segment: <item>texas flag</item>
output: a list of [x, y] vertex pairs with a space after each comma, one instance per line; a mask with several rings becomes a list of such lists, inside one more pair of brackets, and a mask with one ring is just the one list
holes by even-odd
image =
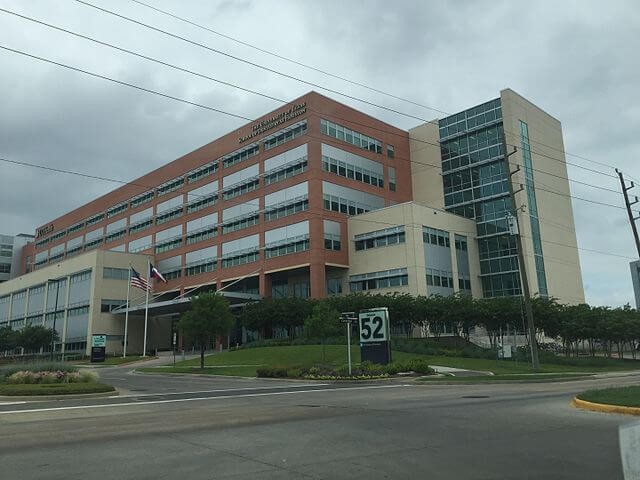
[[150, 278], [156, 278], [165, 283], [167, 283], [167, 281], [163, 275], [152, 265], [154, 264], [150, 264], [150, 272], [149, 274]]

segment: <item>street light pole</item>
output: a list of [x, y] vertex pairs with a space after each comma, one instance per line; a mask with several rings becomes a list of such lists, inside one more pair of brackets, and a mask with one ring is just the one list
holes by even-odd
[[51, 359], [53, 362], [54, 356], [55, 344], [56, 328], [57, 310], [58, 306], [59, 288], [59, 279], [55, 280], [50, 279], [46, 282], [52, 281], [56, 281], [56, 294], [54, 310], [53, 315], [53, 330], [51, 344]]

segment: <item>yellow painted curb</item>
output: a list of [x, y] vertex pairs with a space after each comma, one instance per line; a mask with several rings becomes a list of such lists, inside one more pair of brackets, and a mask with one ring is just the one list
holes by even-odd
[[585, 401], [574, 397], [571, 403], [571, 405], [577, 408], [607, 413], [615, 413], [631, 415], [636, 415], [640, 416], [640, 407], [631, 407], [615, 405], [604, 404]]

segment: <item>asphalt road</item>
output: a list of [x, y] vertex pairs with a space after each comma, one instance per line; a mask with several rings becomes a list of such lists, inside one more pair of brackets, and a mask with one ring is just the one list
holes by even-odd
[[617, 427], [635, 420], [631, 417], [576, 410], [568, 405], [574, 393], [591, 387], [640, 383], [640, 376], [544, 384], [492, 385], [417, 385], [406, 382], [363, 384], [333, 384], [202, 377], [197, 378], [132, 375], [127, 368], [100, 369], [102, 379], [125, 389], [121, 397], [93, 399], [0, 404], [0, 479], [216, 479], [220, 478], [299, 479], [382, 478], [405, 479], [622, 479]]

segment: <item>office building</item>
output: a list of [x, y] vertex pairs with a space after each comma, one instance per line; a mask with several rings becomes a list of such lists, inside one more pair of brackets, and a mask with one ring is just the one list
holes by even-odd
[[29, 234], [22, 233], [14, 236], [8, 235], [0, 235], [0, 282], [6, 281], [15, 277], [22, 272], [21, 264], [23, 254], [22, 249], [30, 242], [34, 241], [34, 236]]
[[[514, 237], [508, 233], [507, 214], [513, 204], [507, 188], [503, 160], [502, 131], [509, 151], [516, 145], [518, 151], [509, 158], [516, 184], [524, 187], [515, 197], [532, 292], [575, 304], [584, 300], [560, 125], [558, 121], [511, 90], [503, 90], [500, 97], [460, 113], [404, 131], [312, 91], [285, 106], [36, 229], [36, 241], [23, 250], [21, 269], [25, 273], [31, 264], [36, 272], [95, 250], [147, 256], [169, 281], [156, 287], [151, 316], [174, 315], [183, 298], [203, 290], [219, 290], [245, 298], [296, 296], [306, 298], [373, 290], [383, 293], [397, 291], [428, 295], [462, 292], [481, 297], [521, 294]], [[19, 289], [15, 283], [5, 297]]]

